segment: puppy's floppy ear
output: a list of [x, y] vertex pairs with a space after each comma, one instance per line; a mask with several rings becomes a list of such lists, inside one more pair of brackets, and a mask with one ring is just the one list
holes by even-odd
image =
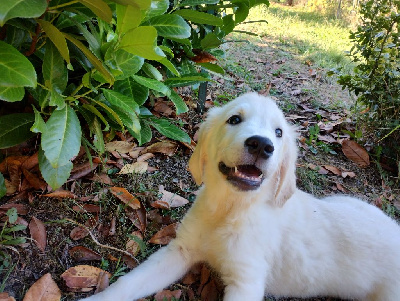
[[203, 181], [204, 167], [204, 166], [206, 162], [206, 143], [207, 145], [206, 136], [206, 124], [202, 124], [200, 128], [199, 133], [197, 145], [189, 161], [189, 169], [197, 185], [201, 185]]
[[274, 202], [277, 206], [282, 207], [287, 200], [292, 196], [296, 189], [296, 178], [295, 174], [297, 155], [297, 147], [295, 139], [296, 134], [294, 129], [291, 125], [288, 133], [286, 133], [287, 136], [283, 145], [282, 156], [280, 160], [280, 165], [276, 174], [276, 186]]

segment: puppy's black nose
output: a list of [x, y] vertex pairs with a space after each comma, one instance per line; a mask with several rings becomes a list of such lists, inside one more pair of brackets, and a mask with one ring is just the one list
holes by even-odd
[[267, 159], [271, 156], [274, 150], [274, 148], [273, 144], [271, 140], [265, 137], [259, 136], [255, 136], [249, 137], [245, 142], [245, 147], [247, 147], [249, 153], [258, 156], [262, 158]]

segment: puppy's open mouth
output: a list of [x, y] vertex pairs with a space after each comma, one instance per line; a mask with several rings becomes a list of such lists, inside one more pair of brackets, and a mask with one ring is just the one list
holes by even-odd
[[261, 184], [264, 178], [261, 170], [254, 165], [240, 165], [233, 167], [229, 167], [222, 162], [220, 162], [218, 167], [220, 172], [226, 176], [227, 176], [227, 180], [237, 187], [241, 190], [254, 190], [258, 188]]

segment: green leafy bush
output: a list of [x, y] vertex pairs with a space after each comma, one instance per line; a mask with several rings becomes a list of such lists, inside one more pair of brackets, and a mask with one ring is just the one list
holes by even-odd
[[[267, 0], [184, 0], [180, 1], [158, 0], [50, 0], [10, 0], [0, 2], [0, 101], [8, 103], [0, 118], [0, 148], [6, 148], [20, 143], [37, 133], [41, 133], [39, 164], [43, 177], [52, 188], [58, 188], [68, 179], [72, 166], [71, 159], [76, 156], [81, 146], [95, 150], [100, 156], [105, 150], [105, 132], [111, 138], [116, 131], [128, 131], [141, 144], [150, 141], [153, 128], [169, 138], [190, 142], [189, 136], [167, 119], [156, 118], [146, 107], [148, 100], [153, 96], [166, 98], [174, 103], [177, 115], [187, 111], [187, 106], [173, 88], [210, 80], [206, 73], [199, 73], [200, 69], [223, 73], [220, 67], [209, 62], [204, 62], [203, 56], [224, 42], [224, 37], [234, 30], [235, 26], [246, 18], [251, 7], [261, 3], [269, 4]], [[15, 101], [23, 105], [13, 107]], [[22, 107], [25, 113], [18, 111]]]
[[370, 138], [376, 143], [384, 141], [387, 146], [397, 148], [397, 154], [400, 155], [400, 151], [398, 143], [400, 136], [399, 132], [400, 126], [400, 7], [400, 1], [388, 0], [368, 1], [362, 3], [360, 11], [362, 23], [350, 36], [354, 44], [349, 55], [356, 64], [353, 74], [339, 74], [339, 84], [355, 93], [359, 110], [363, 110], [361, 117], [364, 121], [364, 125], [369, 126]]

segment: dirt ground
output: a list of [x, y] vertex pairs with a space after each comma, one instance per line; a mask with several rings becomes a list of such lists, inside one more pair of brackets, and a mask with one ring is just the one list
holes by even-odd
[[[221, 60], [221, 64], [227, 68], [228, 72], [224, 77], [215, 77], [215, 82], [209, 84], [207, 99], [207, 106], [224, 102], [246, 91], [257, 91], [262, 94], [269, 95], [276, 99], [285, 112], [290, 121], [298, 125], [300, 154], [298, 162], [298, 186], [302, 189], [319, 196], [337, 193], [344, 193], [356, 196], [380, 206], [390, 214], [397, 217], [398, 211], [392, 204], [398, 202], [398, 188], [386, 186], [382, 181], [380, 174], [373, 162], [368, 168], [361, 168], [344, 156], [338, 143], [321, 142], [317, 137], [328, 135], [322, 130], [313, 136], [309, 129], [320, 122], [331, 123], [340, 119], [340, 124], [334, 125], [334, 132], [341, 129], [354, 130], [354, 122], [351, 118], [350, 107], [352, 101], [349, 95], [338, 86], [333, 79], [326, 76], [324, 71], [298, 59], [267, 39], [258, 39], [248, 43], [228, 43], [226, 58]], [[47, 234], [47, 244], [45, 252], [41, 252], [32, 241], [16, 248], [17, 252], [10, 251], [15, 268], [8, 274], [3, 271], [1, 275], [5, 284], [4, 290], [20, 301], [31, 285], [45, 274], [50, 273], [63, 293], [62, 300], [76, 300], [87, 294], [82, 292], [73, 292], [66, 286], [61, 274], [69, 268], [81, 264], [86, 264], [100, 267], [112, 273], [128, 272], [129, 268], [123, 263], [118, 261], [122, 254], [99, 246], [92, 240], [90, 236], [77, 240], [71, 238], [71, 231], [77, 226], [66, 219], [82, 223], [90, 216], [96, 215], [86, 212], [80, 213], [71, 209], [81, 200], [47, 198], [36, 195], [32, 200], [22, 199], [18, 202], [27, 206], [28, 212], [22, 217], [28, 221], [34, 216], [45, 223]], [[186, 165], [191, 152], [186, 146], [179, 144], [177, 151], [171, 156], [159, 154], [148, 160], [149, 166], [155, 167], [156, 171], [138, 175], [111, 175], [113, 186], [120, 186], [137, 195], [146, 209], [148, 216], [147, 229], [143, 240], [146, 241], [164, 225], [169, 225], [179, 221], [194, 198], [197, 187], [192, 180]], [[126, 235], [135, 229], [129, 219], [121, 213], [119, 203], [106, 190], [110, 185], [83, 178], [66, 184], [65, 189], [72, 191], [80, 198], [89, 196], [96, 197], [104, 204], [99, 219], [104, 229], [97, 228], [94, 232], [103, 243], [120, 249], [125, 249]], [[180, 290], [182, 294], [180, 300], [219, 300], [224, 289], [217, 276], [205, 266], [198, 266], [182, 281], [171, 286], [170, 290]], [[159, 209], [150, 206], [156, 198], [161, 184], [165, 189], [189, 200], [189, 204], [173, 210]], [[196, 97], [187, 89], [183, 89], [192, 111], [180, 117], [183, 121], [185, 130], [193, 137], [202, 118], [194, 110]], [[77, 245], [87, 247], [99, 253], [103, 260], [80, 262], [71, 257], [69, 250]], [[354, 177], [344, 177], [328, 171], [324, 173], [316, 167], [325, 165], [335, 167], [343, 171], [354, 172]], [[146, 253], [138, 253], [137, 258], [142, 260], [160, 246], [148, 243]], [[110, 234], [110, 229], [104, 230], [116, 218], [115, 233]], [[306, 300], [334, 301], [333, 298], [315, 298]], [[278, 300], [271, 296], [268, 300]], [[298, 299], [278, 299], [282, 300], [300, 300]], [[30, 236], [27, 230], [24, 235]]]

